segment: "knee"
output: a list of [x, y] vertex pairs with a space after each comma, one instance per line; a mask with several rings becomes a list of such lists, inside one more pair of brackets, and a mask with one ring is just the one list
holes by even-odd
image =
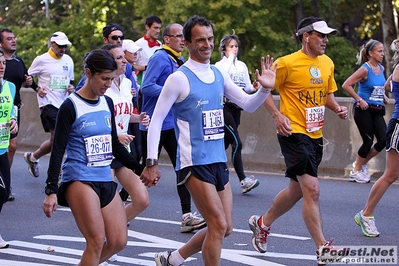
[[117, 253], [125, 248], [127, 244], [127, 234], [125, 235], [120, 235], [119, 237], [115, 237], [110, 239], [107, 239], [107, 244], [109, 249], [113, 251], [112, 252], [113, 254]]
[[368, 151], [370, 151], [373, 145], [373, 139], [366, 138], [368, 139], [363, 142], [363, 147]]
[[147, 194], [147, 197], [141, 197], [141, 198], [137, 200], [137, 206], [140, 211], [141, 212], [145, 210], [149, 205], [149, 198]]
[[228, 225], [227, 221], [223, 218], [219, 217], [214, 221], [209, 223], [207, 222], [208, 231], [219, 237], [225, 237], [232, 233], [232, 226], [228, 226]]
[[316, 202], [319, 200], [320, 192], [319, 186], [314, 185], [306, 190], [306, 192], [303, 192], [304, 201], [305, 199], [310, 200]]
[[241, 151], [242, 149], [242, 143], [240, 139], [237, 139], [237, 150]]
[[386, 144], [386, 139], [385, 137], [380, 139], [379, 139], [374, 146], [374, 149], [378, 152], [380, 152], [385, 148]]
[[103, 235], [99, 235], [90, 239], [86, 239], [87, 245], [87, 249], [89, 249], [96, 253], [96, 254], [100, 254], [102, 250], [105, 243], [105, 236]]
[[229, 236], [232, 232], [233, 231], [233, 227], [232, 224], [228, 226], [225, 233], [225, 237]]
[[17, 148], [17, 143], [15, 142], [10, 142], [8, 149], [9, 152], [11, 153], [15, 153], [15, 152]]

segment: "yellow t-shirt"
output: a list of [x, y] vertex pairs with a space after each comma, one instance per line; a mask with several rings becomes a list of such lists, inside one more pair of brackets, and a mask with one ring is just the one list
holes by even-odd
[[322, 55], [315, 58], [310, 58], [300, 50], [296, 52], [277, 59], [277, 68], [275, 88], [278, 88], [280, 93], [280, 112], [291, 120], [292, 133], [303, 133], [314, 139], [322, 137], [322, 128], [324, 124], [324, 114], [327, 95], [336, 91], [337, 87], [334, 77], [334, 64], [328, 56]]

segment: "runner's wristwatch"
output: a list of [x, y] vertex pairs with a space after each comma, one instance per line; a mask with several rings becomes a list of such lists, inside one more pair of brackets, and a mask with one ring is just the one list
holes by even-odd
[[153, 159], [147, 158], [146, 161], [146, 166], [151, 166], [158, 165], [158, 161], [157, 159]]
[[46, 187], [45, 190], [45, 194], [47, 195], [56, 194], [56, 192], [52, 189], [50, 187]]

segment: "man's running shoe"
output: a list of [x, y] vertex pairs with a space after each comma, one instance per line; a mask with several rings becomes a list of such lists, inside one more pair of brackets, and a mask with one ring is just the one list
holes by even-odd
[[9, 245], [1, 236], [0, 234], [0, 249], [8, 248], [9, 246]]
[[340, 262], [342, 258], [344, 258], [345, 257], [347, 253], [344, 249], [340, 251], [340, 249], [336, 247], [332, 246], [332, 239], [321, 246], [319, 248], [316, 252], [317, 256], [317, 260], [318, 266], [323, 266], [329, 263], [333, 263]]
[[248, 177], [247, 177], [240, 182], [241, 187], [242, 191], [243, 194], [247, 193], [258, 186], [260, 183], [261, 182], [252, 175]]
[[183, 215], [181, 225], [181, 233], [186, 233], [194, 231], [192, 230], [201, 229], [205, 227], [206, 227], [206, 223], [203, 217], [202, 217], [195, 212], [196, 213], [187, 213]]
[[155, 254], [155, 262], [156, 266], [174, 266], [169, 263], [169, 259], [171, 252], [169, 251], [163, 251], [165, 252], [160, 252]]
[[34, 162], [30, 159], [32, 155], [32, 153], [30, 152], [25, 152], [24, 154], [24, 158], [26, 162], [28, 165], [28, 170], [30, 174], [34, 177], [39, 177], [39, 171], [38, 162]]
[[370, 217], [363, 216], [362, 211], [360, 211], [354, 216], [354, 220], [356, 223], [356, 224], [360, 226], [362, 231], [365, 236], [370, 237], [378, 237], [379, 235], [379, 233], [375, 225], [375, 221], [374, 216], [370, 216]]
[[360, 183], [369, 183], [370, 181], [370, 176], [368, 176], [361, 170], [357, 171], [350, 171], [350, 173], [349, 177], [350, 181]]
[[254, 215], [249, 218], [249, 226], [253, 233], [252, 240], [253, 247], [259, 252], [264, 254], [267, 250], [267, 237], [270, 232], [270, 226], [266, 229], [264, 229], [258, 225], [258, 221], [260, 217], [256, 215]]

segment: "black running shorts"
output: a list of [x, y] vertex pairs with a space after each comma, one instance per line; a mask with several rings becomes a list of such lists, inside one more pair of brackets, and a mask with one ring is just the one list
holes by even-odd
[[322, 159], [323, 151], [323, 138], [313, 139], [306, 135], [298, 133], [291, 134], [291, 136], [285, 137], [278, 134], [278, 138], [280, 145], [282, 154], [284, 158], [286, 166], [286, 171], [285, 175], [293, 180], [298, 181], [297, 177], [306, 174], [316, 177], [318, 176], [318, 167]]

